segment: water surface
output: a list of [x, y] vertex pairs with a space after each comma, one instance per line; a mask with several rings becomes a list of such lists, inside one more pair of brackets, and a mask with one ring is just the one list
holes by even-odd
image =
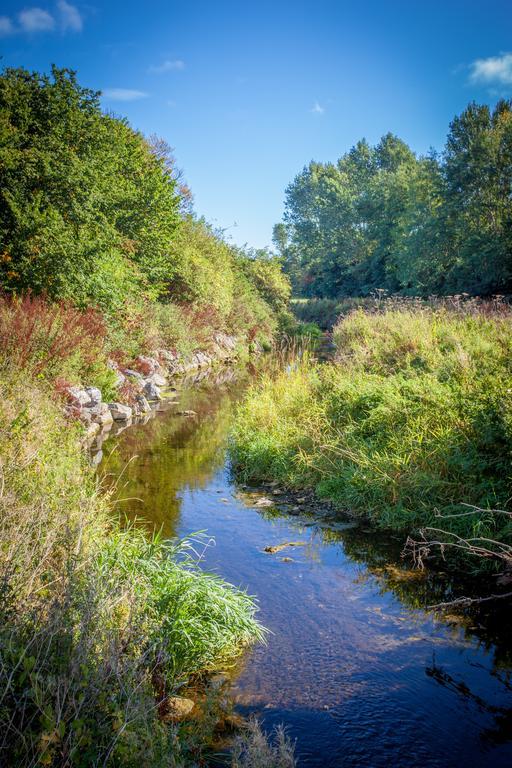
[[[253, 504], [263, 494], [237, 488], [231, 479], [226, 454], [227, 436], [236, 403], [250, 377], [247, 372], [222, 369], [221, 374], [181, 389], [176, 402], [166, 404], [144, 425], [133, 426], [106, 442], [100, 470], [110, 483], [115, 479], [118, 508], [173, 537], [206, 530], [216, 541], [205, 553], [203, 565], [259, 598], [262, 622], [272, 631], [267, 647], [258, 647], [242, 661], [231, 690], [241, 713], [257, 712], [268, 729], [282, 721], [296, 740], [300, 767], [363, 766], [367, 768], [435, 767], [501, 768], [512, 765], [512, 629], [508, 607], [484, 605], [463, 620], [457, 616], [437, 616], [424, 607], [453, 594], [467, 593], [475, 587], [441, 575], [424, 577], [404, 570], [400, 555], [402, 538], [385, 536], [325, 510], [325, 514], [290, 516], [277, 509], [258, 509]], [[271, 555], [263, 552], [264, 547], [289, 541], [304, 541], [304, 545]], [[194, 410], [195, 416], [182, 415], [184, 410]]]

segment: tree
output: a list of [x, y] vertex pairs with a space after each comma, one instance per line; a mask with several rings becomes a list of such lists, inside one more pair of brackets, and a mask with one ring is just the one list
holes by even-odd
[[156, 156], [147, 142], [124, 121], [101, 113], [98, 93], [79, 86], [74, 72], [53, 67], [51, 77], [21, 69], [6, 69], [0, 78], [0, 278], [4, 291], [19, 293], [29, 290], [56, 298], [68, 298], [81, 305], [95, 303], [112, 310], [130, 293], [146, 291], [155, 296], [162, 291], [174, 268], [169, 256], [172, 238], [179, 221], [179, 203], [175, 181], [166, 169], [164, 160]]

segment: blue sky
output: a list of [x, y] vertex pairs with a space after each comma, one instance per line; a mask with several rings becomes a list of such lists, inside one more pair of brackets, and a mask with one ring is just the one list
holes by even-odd
[[175, 149], [177, 159], [194, 194], [196, 211], [223, 229], [237, 242], [260, 247], [270, 244], [273, 224], [281, 218], [285, 187], [309, 160], [334, 160], [363, 136], [373, 143], [385, 132], [394, 131], [419, 152], [442, 148], [450, 120], [471, 100], [492, 103], [500, 96], [512, 97], [512, 0], [406, 0], [352, 0], [348, 2], [222, 2], [131, 0], [106, 2], [63, 0], [29, 0], [24, 4], [3, 1], [0, 13], [0, 48], [4, 65], [47, 70], [51, 63], [76, 69], [83, 84], [104, 91], [104, 109], [127, 116], [135, 128], [164, 137]]

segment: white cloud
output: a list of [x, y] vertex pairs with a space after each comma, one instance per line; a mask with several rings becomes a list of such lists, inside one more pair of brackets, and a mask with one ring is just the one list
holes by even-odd
[[475, 83], [482, 83], [491, 85], [495, 84], [508, 85], [512, 85], [512, 53], [505, 53], [499, 56], [475, 60], [471, 65], [471, 69], [470, 80]]
[[52, 15], [48, 12], [40, 8], [35, 7], [21, 11], [18, 15], [19, 23], [22, 31], [30, 33], [37, 32], [50, 31], [54, 29], [55, 25], [55, 21]]
[[65, 31], [69, 30], [77, 32], [81, 31], [83, 27], [83, 20], [77, 8], [64, 0], [58, 0], [57, 5], [60, 16], [60, 22], [61, 28]]
[[148, 96], [147, 92], [132, 89], [116, 88], [108, 88], [102, 91], [102, 95], [107, 99], [113, 101], [123, 101], [125, 102], [139, 100]]
[[160, 74], [172, 71], [180, 71], [184, 69], [185, 65], [184, 61], [177, 59], [172, 60], [165, 60], [162, 64], [150, 67], [148, 71], [152, 73]]
[[6, 36], [14, 33], [14, 28], [10, 18], [6, 16], [0, 16], [0, 36]]
[[314, 114], [324, 114], [325, 110], [325, 108], [320, 105], [318, 101], [316, 101], [314, 105], [311, 109], [310, 112]]

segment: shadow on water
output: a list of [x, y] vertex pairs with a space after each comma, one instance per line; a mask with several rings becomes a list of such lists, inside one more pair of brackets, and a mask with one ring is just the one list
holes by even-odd
[[[454, 574], [413, 572], [400, 558], [403, 541], [322, 508], [292, 516], [285, 514], [278, 498], [270, 509], [256, 508], [257, 499], [273, 493], [237, 488], [232, 481], [226, 456], [227, 436], [237, 402], [251, 378], [251, 372], [221, 370], [221, 374], [180, 388], [177, 401], [167, 403], [148, 421], [107, 440], [99, 472], [112, 487], [120, 511], [169, 536], [182, 536], [205, 529], [217, 543], [207, 551], [204, 566], [259, 597], [262, 621], [272, 630], [267, 646], [254, 649], [232, 672], [232, 693], [242, 713], [260, 713], [266, 728], [283, 721], [296, 741], [300, 766], [431, 767], [471, 766], [499, 768], [512, 765], [512, 625], [509, 605], [484, 603], [464, 613], [437, 615], [425, 607], [451, 597], [477, 594], [481, 586]], [[293, 541], [302, 543], [273, 554], [264, 553], [263, 548]]]

